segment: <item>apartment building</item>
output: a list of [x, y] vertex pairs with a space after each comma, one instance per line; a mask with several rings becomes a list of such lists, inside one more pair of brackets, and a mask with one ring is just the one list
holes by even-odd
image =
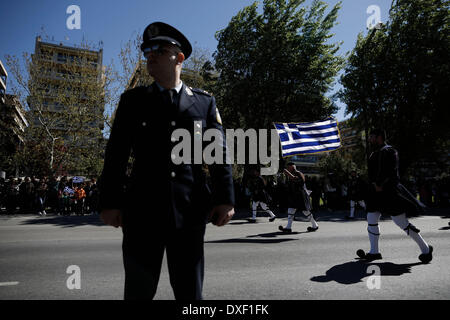
[[68, 130], [75, 115], [86, 115], [82, 129], [91, 131], [100, 134], [103, 128], [104, 96], [103, 86], [104, 80], [104, 68], [102, 64], [103, 49], [95, 50], [82, 47], [70, 46], [60, 42], [43, 41], [38, 35], [35, 45], [35, 51], [32, 55], [32, 66], [30, 70], [30, 80], [29, 87], [31, 94], [28, 98], [28, 104], [32, 113], [33, 125], [38, 126], [46, 125], [49, 129], [60, 133]]

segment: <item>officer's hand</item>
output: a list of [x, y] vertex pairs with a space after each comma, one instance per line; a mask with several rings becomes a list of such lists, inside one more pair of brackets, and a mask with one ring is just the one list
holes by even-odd
[[234, 215], [234, 210], [233, 206], [229, 205], [218, 205], [213, 208], [210, 214], [210, 220], [214, 225], [218, 226], [222, 226], [228, 223]]
[[118, 209], [105, 209], [107, 210], [102, 210], [100, 214], [102, 220], [105, 224], [110, 225], [117, 228], [122, 226], [122, 214], [120, 210]]

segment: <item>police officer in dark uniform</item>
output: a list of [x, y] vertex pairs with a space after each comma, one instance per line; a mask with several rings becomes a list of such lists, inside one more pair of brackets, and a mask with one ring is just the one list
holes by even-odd
[[[226, 164], [209, 164], [211, 185], [208, 185], [202, 165], [192, 161], [187, 163], [175, 164], [172, 149], [178, 143], [171, 135], [177, 129], [189, 130], [192, 140], [202, 138], [202, 132], [210, 128], [218, 129], [222, 136], [222, 147], [226, 145], [219, 113], [213, 97], [205, 91], [188, 87], [180, 79], [183, 60], [188, 58], [192, 50], [190, 43], [183, 34], [171, 26], [161, 22], [154, 22], [145, 29], [141, 48], [147, 61], [147, 70], [156, 81], [148, 87], [138, 87], [127, 91], [122, 94], [106, 149], [103, 173], [99, 182], [101, 217], [105, 223], [117, 227], [121, 226], [123, 231], [123, 257], [125, 272], [125, 299], [152, 299], [156, 293], [164, 251], [166, 251], [170, 281], [176, 300], [201, 300], [204, 271], [204, 255], [203, 246], [205, 227], [208, 221], [218, 226], [224, 226], [233, 216], [234, 196], [231, 166]], [[134, 159], [131, 176], [127, 178], [126, 171], [131, 153]]]
[[418, 245], [422, 253], [419, 256], [419, 260], [425, 263], [431, 262], [432, 258], [433, 247], [428, 245], [420, 235], [420, 230], [410, 223], [406, 217], [406, 213], [411, 214], [417, 213], [423, 211], [424, 207], [400, 182], [399, 169], [399, 160], [397, 151], [391, 146], [386, 143], [386, 136], [384, 130], [376, 129], [371, 132], [369, 137], [369, 141], [373, 149], [368, 161], [369, 187], [367, 201], [367, 210], [368, 232], [371, 247], [370, 252], [366, 253], [361, 249], [357, 250], [357, 255], [362, 259], [370, 261], [382, 259], [382, 255], [379, 251], [378, 244], [380, 233], [378, 222], [382, 214], [391, 216], [392, 220], [412, 238]]

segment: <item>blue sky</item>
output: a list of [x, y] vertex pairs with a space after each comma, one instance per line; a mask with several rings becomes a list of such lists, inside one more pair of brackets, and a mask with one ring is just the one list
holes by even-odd
[[[104, 57], [102, 62], [107, 63], [114, 60], [118, 66], [118, 55], [120, 51], [120, 47], [130, 39], [136, 31], [142, 32], [149, 23], [156, 21], [162, 21], [172, 25], [184, 33], [189, 40], [198, 47], [206, 49], [212, 53], [216, 50], [217, 42], [214, 36], [217, 31], [226, 27], [233, 16], [246, 6], [252, 4], [254, 0], [199, 0], [183, 1], [177, 0], [165, 1], [143, 0], [84, 0], [80, 1], [50, 0], [16, 0], [3, 2], [0, 13], [0, 59], [5, 62], [4, 54], [20, 56], [23, 52], [34, 53], [35, 38], [43, 28], [48, 36], [56, 41], [64, 41], [68, 43], [79, 44], [83, 38], [89, 42], [95, 44], [103, 42]], [[380, 8], [381, 22], [386, 22], [388, 18], [388, 13], [392, 0], [343, 0], [342, 8], [339, 13], [338, 24], [333, 30], [334, 36], [332, 40], [336, 42], [343, 41], [339, 54], [344, 54], [353, 48], [359, 32], [367, 32], [366, 25], [367, 20], [371, 15], [366, 13], [368, 6], [375, 5]], [[78, 5], [81, 10], [81, 29], [69, 30], [66, 25], [66, 21], [71, 15], [65, 12], [70, 5]], [[344, 110], [345, 106], [339, 103], [341, 108], [337, 115], [338, 120], [344, 119]], [[338, 1], [336, 0], [326, 0], [330, 10]], [[312, 0], [307, 0], [304, 5], [309, 5]], [[259, 1], [261, 7], [263, 1]], [[337, 84], [335, 89], [340, 88]]]

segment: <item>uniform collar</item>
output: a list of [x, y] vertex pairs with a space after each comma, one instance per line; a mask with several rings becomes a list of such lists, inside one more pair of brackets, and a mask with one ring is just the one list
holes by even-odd
[[[178, 89], [179, 97], [179, 112], [183, 112], [185, 111], [194, 105], [195, 101], [194, 96], [194, 94], [191, 89], [182, 83], [181, 83]], [[154, 81], [152, 85], [149, 87], [149, 93], [153, 92], [157, 92], [165, 89], [161, 86], [155, 81]], [[177, 90], [176, 88], [173, 89]]]
[[[183, 85], [183, 83], [184, 82], [180, 81], [179, 85], [175, 86], [177, 87], [171, 88], [172, 91], [172, 89], [176, 90], [177, 94], [179, 94], [181, 89], [182, 89]], [[160, 91], [162, 91], [166, 90], [165, 88], [160, 85], [160, 84], [155, 81], [155, 83]]]
[[180, 112], [183, 112], [191, 107], [194, 103], [193, 94], [190, 88], [185, 85], [183, 85], [183, 87], [179, 89], [181, 89], [179, 104]]

